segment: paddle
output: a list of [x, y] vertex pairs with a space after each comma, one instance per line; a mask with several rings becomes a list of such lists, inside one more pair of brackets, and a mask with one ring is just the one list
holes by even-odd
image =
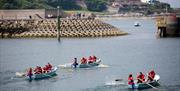
[[143, 81], [143, 80], [138, 78], [138, 80], [139, 80], [146, 84], [155, 89], [159, 89], [155, 87], [148, 83], [144, 82]]

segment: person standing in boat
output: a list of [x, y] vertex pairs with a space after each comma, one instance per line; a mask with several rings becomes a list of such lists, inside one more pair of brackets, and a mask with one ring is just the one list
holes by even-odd
[[134, 89], [134, 80], [132, 74], [129, 74], [128, 80], [128, 84], [131, 85], [132, 85], [132, 89]]
[[32, 80], [32, 74], [33, 76], [32, 69], [30, 66], [27, 76], [29, 76], [29, 79]]
[[145, 76], [141, 71], [140, 73], [137, 77], [138, 82], [136, 83], [143, 83], [145, 80]]
[[73, 64], [74, 68], [77, 68], [78, 62], [77, 63], [77, 58], [74, 58], [74, 63]]
[[155, 77], [155, 73], [153, 69], [152, 72], [151, 70], [148, 74], [148, 80], [146, 81], [153, 81], [154, 77]]

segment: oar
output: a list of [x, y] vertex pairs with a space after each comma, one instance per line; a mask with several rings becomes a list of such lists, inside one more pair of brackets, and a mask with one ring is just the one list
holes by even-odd
[[[148, 83], [144, 82], [146, 84], [155, 89], [159, 89], [155, 87]], [[138, 78], [138, 80], [142, 81], [143, 83], [143, 80]]]

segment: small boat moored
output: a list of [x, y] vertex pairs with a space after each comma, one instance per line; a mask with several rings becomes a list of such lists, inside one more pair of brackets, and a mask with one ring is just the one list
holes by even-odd
[[151, 82], [149, 82], [145, 83], [147, 82], [143, 83], [135, 83], [134, 86], [128, 84], [128, 88], [131, 89], [141, 89], [154, 88], [161, 85], [159, 83], [160, 76], [159, 75], [155, 75], [155, 77], [153, 81]]
[[135, 22], [134, 25], [135, 27], [139, 27], [140, 25], [140, 23], [139, 22]]

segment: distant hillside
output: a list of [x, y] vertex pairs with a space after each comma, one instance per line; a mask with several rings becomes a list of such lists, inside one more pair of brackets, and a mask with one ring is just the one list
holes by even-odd
[[114, 10], [113, 9], [114, 6], [118, 12], [118, 8], [119, 9], [119, 13], [134, 12], [140, 12], [146, 14], [152, 14], [155, 12], [160, 12], [160, 13], [165, 11], [165, 8], [168, 8], [168, 10], [172, 10], [169, 4], [160, 2], [156, 0], [154, 0], [154, 2], [152, 4], [142, 3], [141, 0], [59, 0], [59, 3], [58, 0], [0, 0], [0, 9], [48, 9], [57, 8], [58, 4], [63, 10], [79, 10], [92, 11], [101, 12], [110, 10]]
[[0, 0], [0, 9], [43, 9], [56, 8], [59, 4], [61, 8], [65, 10], [87, 10], [87, 9], [91, 11], [102, 11], [106, 10], [107, 0], [59, 0], [59, 3], [58, 0]]

